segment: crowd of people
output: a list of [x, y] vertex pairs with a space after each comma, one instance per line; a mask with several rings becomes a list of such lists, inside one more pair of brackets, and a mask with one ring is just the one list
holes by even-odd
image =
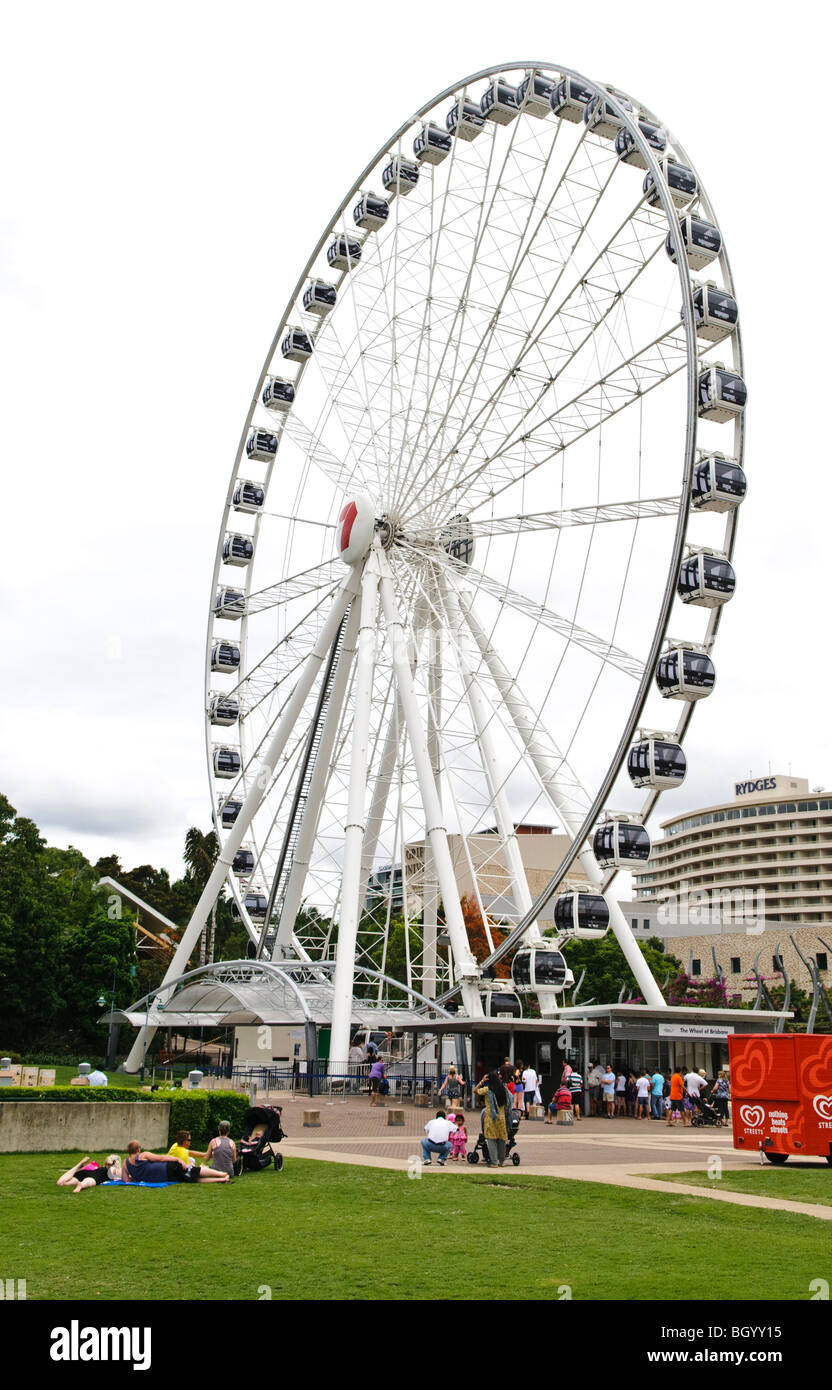
[[[217, 1135], [210, 1142], [205, 1152], [191, 1149], [191, 1134], [183, 1129], [164, 1156], [144, 1149], [138, 1140], [129, 1141], [124, 1161], [116, 1154], [111, 1154], [101, 1163], [86, 1155], [57, 1179], [57, 1186], [71, 1186], [74, 1195], [105, 1183], [156, 1185], [173, 1183], [228, 1182], [233, 1173], [237, 1154], [236, 1144], [230, 1137], [230, 1121], [220, 1121]], [[205, 1159], [208, 1163], [196, 1162]]]
[[[727, 1070], [720, 1070], [715, 1078], [708, 1080], [705, 1070], [678, 1064], [671, 1070], [656, 1069], [651, 1074], [646, 1067], [637, 1071], [626, 1069], [615, 1070], [608, 1064], [592, 1061], [587, 1078], [590, 1114], [612, 1118], [621, 1116], [662, 1121], [669, 1126], [681, 1121], [684, 1126], [690, 1126], [696, 1110], [712, 1104], [721, 1124], [727, 1125], [729, 1121], [730, 1084]], [[570, 1071], [569, 1084], [582, 1093], [583, 1082], [566, 1066], [563, 1072]]]

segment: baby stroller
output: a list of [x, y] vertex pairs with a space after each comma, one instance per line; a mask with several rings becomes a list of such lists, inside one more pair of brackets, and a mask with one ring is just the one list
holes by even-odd
[[691, 1121], [691, 1127], [721, 1127], [721, 1117], [714, 1105], [700, 1096], [694, 1103], [694, 1109]]
[[[520, 1157], [516, 1150], [516, 1136], [521, 1120], [521, 1115], [519, 1111], [513, 1111], [508, 1127], [508, 1138], [506, 1146], [506, 1157], [510, 1157], [512, 1164], [517, 1167], [520, 1162]], [[486, 1166], [491, 1166], [484, 1134], [485, 1109], [481, 1112], [480, 1131], [476, 1144], [473, 1150], [467, 1154], [467, 1161], [472, 1164], [477, 1164], [480, 1160], [480, 1153]]]
[[271, 1145], [279, 1144], [285, 1136], [281, 1123], [282, 1107], [256, 1106], [247, 1110], [243, 1123], [243, 1136], [237, 1146], [237, 1159], [234, 1166], [235, 1176], [240, 1176], [243, 1171], [261, 1171], [273, 1163], [275, 1171], [281, 1171], [284, 1163], [283, 1156], [272, 1151]]

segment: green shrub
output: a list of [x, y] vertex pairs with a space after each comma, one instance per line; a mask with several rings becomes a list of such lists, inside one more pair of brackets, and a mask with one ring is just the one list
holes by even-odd
[[[11, 1101], [64, 1101], [68, 1102], [83, 1101], [103, 1102], [130, 1101], [151, 1101], [157, 1098], [155, 1094], [144, 1092], [135, 1089], [120, 1087], [56, 1086], [54, 1087], [0, 1087], [0, 1102]], [[164, 1099], [170, 1098], [165, 1094]]]
[[231, 1092], [179, 1091], [156, 1094], [156, 1098], [170, 1100], [169, 1142], [173, 1143], [179, 1130], [189, 1130], [192, 1147], [203, 1150], [212, 1137], [216, 1136], [220, 1119], [230, 1121], [232, 1137], [239, 1137], [242, 1131], [243, 1118], [249, 1106], [249, 1098], [243, 1094]]
[[8, 1057], [13, 1065], [23, 1065], [21, 1054], [17, 1053], [12, 1050], [0, 1049], [0, 1057]]

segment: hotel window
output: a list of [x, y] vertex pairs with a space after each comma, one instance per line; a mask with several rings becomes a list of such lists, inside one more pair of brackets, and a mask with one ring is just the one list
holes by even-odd
[[826, 952], [818, 952], [816, 955], [816, 960], [817, 968], [822, 971], [826, 971], [828, 968], [828, 957]]
[[741, 973], [741, 958], [732, 956], [730, 966], [732, 975]]
[[701, 976], [701, 960], [694, 958], [691, 963], [691, 976]]

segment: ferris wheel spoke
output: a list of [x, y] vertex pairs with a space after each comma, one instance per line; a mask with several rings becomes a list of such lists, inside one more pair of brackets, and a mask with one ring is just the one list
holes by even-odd
[[[449, 382], [448, 395], [442, 409], [439, 427], [426, 446], [429, 455], [437, 439], [443, 439], [469, 373], [476, 362], [485, 360], [487, 346], [496, 333], [499, 317], [521, 269], [528, 257], [540, 228], [555, 220], [554, 209], [558, 195], [565, 185], [578, 150], [574, 152], [540, 214], [533, 234], [529, 238], [529, 229], [537, 209], [537, 198], [558, 145], [559, 127], [548, 151], [540, 160], [535, 195], [529, 198], [525, 223], [514, 228], [515, 249], [513, 263], [508, 272], [505, 290], [489, 310], [484, 331], [467, 346], [468, 364], [457, 382], [464, 339], [463, 329], [469, 305], [472, 279], [496, 204], [501, 182], [512, 148], [510, 143], [489, 201], [482, 200], [482, 212], [475, 230], [467, 275], [458, 300], [450, 330], [429, 391], [422, 425], [411, 446], [404, 473], [409, 479], [408, 497], [418, 483], [420, 467], [413, 465], [421, 439], [430, 423], [434, 396], [440, 383]], [[451, 354], [450, 372], [446, 367], [446, 357]], [[475, 375], [478, 382], [482, 365]]]
[[344, 565], [336, 557], [299, 573], [288, 577], [273, 585], [250, 593], [246, 601], [246, 611], [247, 615], [275, 608], [297, 599], [319, 593], [323, 590], [333, 591], [337, 586]]
[[[672, 517], [678, 516], [679, 496], [671, 496], [622, 502], [599, 503], [595, 505], [536, 513], [519, 513], [500, 518], [483, 518], [469, 517], [473, 539], [486, 539], [506, 535], [510, 536], [537, 531], [559, 530], [571, 527]], [[416, 544], [437, 540], [448, 523], [444, 521], [432, 527], [414, 528], [408, 531], [408, 540]]]
[[448, 497], [460, 494], [469, 498], [468, 506], [472, 509], [478, 496], [480, 504], [498, 495], [669, 381], [687, 367], [686, 339], [677, 324], [672, 329], [650, 342], [613, 370], [599, 377], [584, 389], [521, 433], [517, 431], [482, 463], [433, 494], [424, 507], [411, 513], [417, 517], [429, 511], [436, 517], [439, 507]]

